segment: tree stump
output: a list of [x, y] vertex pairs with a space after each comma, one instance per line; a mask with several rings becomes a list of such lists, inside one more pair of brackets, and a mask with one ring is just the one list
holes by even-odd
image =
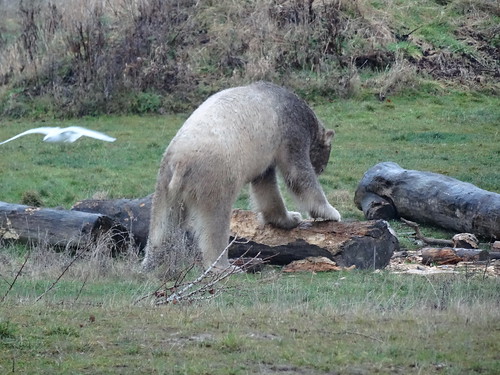
[[490, 239], [500, 239], [500, 194], [487, 191], [470, 184], [450, 177], [435, 173], [403, 169], [397, 163], [385, 162], [376, 165], [367, 171], [359, 184], [355, 194], [355, 205], [362, 210], [368, 219], [392, 219], [401, 217], [418, 222], [436, 225], [446, 229], [462, 232], [467, 232]]
[[104, 235], [108, 235], [114, 249], [119, 251], [128, 241], [128, 231], [106, 216], [101, 214], [42, 208], [0, 202], [0, 239], [7, 240], [16, 240], [27, 243], [41, 243], [55, 247], [81, 247], [88, 246], [96, 241]]

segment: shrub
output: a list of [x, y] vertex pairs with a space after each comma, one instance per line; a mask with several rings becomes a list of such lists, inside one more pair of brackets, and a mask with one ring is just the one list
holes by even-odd
[[44, 203], [41, 196], [39, 192], [32, 190], [28, 190], [30, 191], [25, 191], [22, 195], [21, 200], [21, 204], [29, 206], [40, 207], [44, 206]]

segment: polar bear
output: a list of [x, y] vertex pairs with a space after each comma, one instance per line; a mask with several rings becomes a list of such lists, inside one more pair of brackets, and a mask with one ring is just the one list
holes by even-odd
[[[329, 158], [334, 131], [325, 129], [312, 110], [303, 100], [287, 89], [268, 82], [259, 82], [247, 86], [232, 88], [216, 93], [199, 106], [185, 122], [168, 146], [161, 162], [151, 209], [149, 236], [142, 267], [146, 271], [155, 269], [165, 252], [173, 251], [176, 239], [172, 238], [176, 228], [188, 228], [194, 233], [205, 269], [213, 264], [228, 244], [232, 206], [243, 186], [248, 183], [255, 208], [262, 220], [277, 227], [288, 229], [296, 227], [303, 220], [300, 213], [287, 211], [277, 184], [277, 170], [281, 174], [288, 189], [296, 199], [301, 209], [309, 213], [312, 218], [337, 221], [342, 220], [339, 212], [329, 204], [317, 178], [326, 166]], [[216, 265], [216, 269], [224, 269], [229, 266], [227, 253], [222, 255]]]

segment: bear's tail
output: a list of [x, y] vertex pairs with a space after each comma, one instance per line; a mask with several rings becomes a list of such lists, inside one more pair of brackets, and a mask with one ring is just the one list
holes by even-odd
[[142, 263], [142, 267], [144, 271], [149, 271], [155, 268], [160, 264], [165, 262], [168, 259], [163, 259], [166, 254], [180, 253], [178, 247], [182, 247], [185, 241], [184, 231], [182, 227], [186, 218], [186, 208], [183, 203], [182, 194], [175, 180], [174, 172], [168, 163], [162, 163], [158, 176], [157, 184], [152, 203], [150, 219], [149, 234], [145, 252], [145, 257]]

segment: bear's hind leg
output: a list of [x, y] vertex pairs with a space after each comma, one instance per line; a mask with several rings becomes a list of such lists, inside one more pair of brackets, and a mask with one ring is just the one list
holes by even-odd
[[228, 260], [227, 249], [229, 243], [231, 210], [232, 201], [225, 203], [220, 202], [214, 203], [218, 199], [208, 200], [204, 202], [198, 202], [193, 209], [194, 225], [194, 229], [198, 243], [202, 258], [202, 263], [205, 270], [213, 266], [219, 256], [223, 253], [219, 260], [214, 266], [214, 270], [222, 271], [228, 269], [230, 265]]
[[278, 227], [286, 229], [290, 229], [299, 225], [303, 218], [299, 212], [287, 211], [278, 187], [275, 168], [271, 167], [263, 174], [251, 182], [251, 190], [252, 198], [258, 212], [260, 212], [265, 223], [269, 223]]
[[152, 203], [148, 240], [145, 250], [145, 256], [141, 265], [143, 270], [147, 272], [153, 270], [159, 265], [164, 264], [167, 253], [172, 253], [169, 255], [174, 255], [175, 251], [183, 244], [184, 232], [183, 226], [185, 221], [186, 213], [186, 207], [180, 202], [172, 203], [167, 194], [167, 189], [162, 186], [155, 192]]

